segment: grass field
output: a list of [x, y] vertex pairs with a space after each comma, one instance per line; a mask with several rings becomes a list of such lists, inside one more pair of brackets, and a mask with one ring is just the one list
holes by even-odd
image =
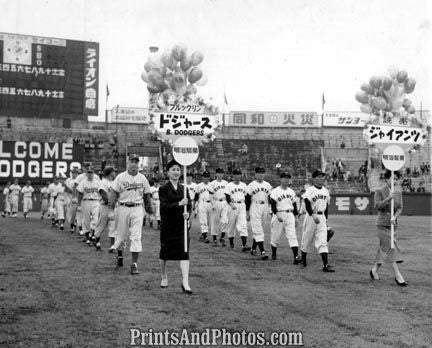
[[[279, 252], [279, 261], [264, 261], [239, 251], [221, 247], [215, 248], [198, 242], [197, 223], [195, 219], [191, 247], [191, 286], [194, 291], [193, 296], [183, 295], [180, 288], [181, 278], [178, 262], [168, 263], [169, 286], [166, 290], [159, 287], [159, 232], [155, 229], [143, 228], [144, 251], [139, 260], [140, 276], [129, 275], [130, 255], [126, 253], [124, 269], [116, 269], [114, 256], [107, 253], [107, 237], [103, 241], [104, 252], [98, 252], [82, 243], [76, 234], [49, 228], [49, 222], [34, 218], [26, 220], [9, 218], [0, 220], [0, 347], [125, 347], [129, 345], [131, 328], [178, 331], [184, 329], [201, 331], [207, 328], [225, 328], [230, 331], [263, 331], [269, 334], [273, 331], [302, 332], [304, 347], [432, 347], [431, 253], [432, 247], [430, 217], [401, 217], [399, 245], [405, 253], [405, 261], [400, 268], [409, 285], [406, 289], [396, 286], [389, 266], [384, 266], [380, 271], [381, 281], [370, 281], [368, 273], [375, 255], [377, 243], [373, 216], [331, 216], [330, 221], [337, 233], [331, 243], [330, 261], [337, 273], [322, 273], [320, 257], [314, 252], [309, 253], [309, 263], [306, 269], [292, 265], [292, 254], [285, 241]], [[265, 248], [270, 251], [268, 240]]]

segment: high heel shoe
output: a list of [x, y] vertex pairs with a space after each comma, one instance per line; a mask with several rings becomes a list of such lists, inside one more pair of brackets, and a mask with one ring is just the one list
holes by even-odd
[[408, 285], [408, 282], [407, 281], [401, 282], [398, 281], [396, 277], [395, 280], [395, 281], [397, 284], [398, 285], [402, 287], [404, 287]]
[[160, 287], [163, 288], [167, 288], [168, 286], [169, 285], [165, 285], [161, 284]]
[[183, 285], [182, 283], [181, 288], [184, 294], [185, 293], [191, 295], [193, 294], [193, 291], [191, 290], [186, 290]]
[[370, 270], [370, 273], [369, 273], [372, 280], [379, 280], [380, 279], [378, 275], [377, 276], [376, 278], [372, 270]]

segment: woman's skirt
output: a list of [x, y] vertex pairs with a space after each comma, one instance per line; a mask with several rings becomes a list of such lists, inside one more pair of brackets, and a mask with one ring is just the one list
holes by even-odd
[[395, 262], [400, 263], [404, 261], [402, 257], [402, 253], [397, 244], [396, 238], [394, 238], [394, 247], [395, 248], [391, 249], [391, 233], [390, 226], [377, 226], [377, 233], [379, 241], [379, 245], [376, 258], [376, 263], [378, 264]]

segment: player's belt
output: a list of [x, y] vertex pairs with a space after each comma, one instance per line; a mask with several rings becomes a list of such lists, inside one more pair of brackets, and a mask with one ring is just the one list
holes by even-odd
[[284, 212], [291, 213], [294, 211], [292, 210], [280, 210], [277, 212]]
[[159, 199], [156, 199], [152, 198], [152, 200], [157, 201], [159, 201]]
[[98, 201], [99, 199], [84, 198], [83, 200], [86, 201]]
[[125, 203], [119, 203], [119, 205], [129, 207], [135, 207], [140, 206], [143, 204], [141, 203], [133, 203], [127, 202]]
[[211, 203], [211, 201], [209, 200], [207, 200], [202, 202]]
[[255, 201], [256, 204], [264, 204], [267, 202], [263, 201]]
[[320, 215], [324, 215], [326, 213], [324, 212], [316, 212], [316, 214]]
[[225, 199], [220, 199], [217, 201], [225, 201]]
[[243, 201], [233, 201], [233, 203], [235, 203], [240, 204], [245, 202]]

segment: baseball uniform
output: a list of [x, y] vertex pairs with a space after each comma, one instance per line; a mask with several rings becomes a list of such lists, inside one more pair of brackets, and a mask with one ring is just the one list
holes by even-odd
[[10, 196], [12, 215], [14, 217], [16, 217], [18, 212], [18, 207], [19, 195], [21, 191], [21, 186], [13, 184], [12, 184], [9, 189], [10, 191]]
[[210, 183], [204, 184], [206, 183], [202, 182], [197, 185], [196, 190], [195, 197], [195, 201], [198, 201], [199, 218], [201, 230], [201, 240], [205, 240], [207, 243], [207, 234], [209, 231], [209, 226], [211, 221], [210, 219], [210, 215], [213, 209], [212, 204], [212, 197], [211, 197], [213, 193], [210, 188]]
[[75, 228], [75, 223], [77, 212], [78, 200], [76, 196], [76, 194], [74, 194], [76, 181], [73, 177], [70, 177], [65, 180], [64, 184], [66, 189], [66, 221], [70, 224], [71, 230], [71, 232], [74, 232]]
[[[82, 208], [83, 201], [80, 202], [82, 203], [78, 205], [77, 208], [76, 218], [77, 224], [80, 230], [80, 235], [84, 234], [84, 233], [81, 229], [83, 225], [83, 206]], [[74, 179], [75, 181], [75, 188], [83, 181], [87, 179], [87, 174], [85, 173], [81, 173]], [[93, 180], [98, 181], [100, 181], [99, 175], [93, 174]]]
[[[195, 203], [195, 197], [197, 186], [197, 184], [193, 182], [189, 183], [191, 184], [186, 184], [187, 190], [188, 188], [189, 195], [193, 203], [194, 201]], [[195, 205], [194, 210], [195, 217], [197, 214], [197, 207]]]
[[51, 183], [48, 187], [48, 192], [50, 197], [49, 206], [49, 214], [51, 217], [54, 225], [56, 217], [56, 212], [54, 203], [57, 193], [57, 184], [53, 183]]
[[49, 206], [49, 194], [48, 187], [43, 187], [41, 190], [40, 194], [41, 198], [41, 219], [43, 219], [44, 215], [48, 210]]
[[30, 209], [31, 211], [33, 206], [32, 201], [34, 189], [32, 186], [24, 186], [21, 191], [23, 195], [23, 213], [25, 218], [27, 218], [27, 215]]
[[80, 182], [80, 183], [77, 187], [77, 191], [83, 195], [81, 204], [82, 212], [82, 228], [83, 232], [86, 236], [86, 243], [90, 246], [90, 232], [94, 233], [97, 224], [98, 218], [99, 202], [100, 198], [99, 191], [99, 186], [100, 182], [94, 179], [90, 180], [87, 178]]
[[11, 213], [11, 209], [10, 192], [10, 187], [5, 187], [5, 189], [3, 191], [4, 199], [4, 203], [5, 207], [4, 208], [4, 212], [1, 216], [5, 217], [7, 213], [8, 217]]
[[263, 242], [264, 240], [263, 220], [268, 216], [269, 195], [272, 188], [268, 182], [264, 181], [260, 183], [254, 179], [247, 187], [247, 193], [250, 197], [251, 201], [250, 208], [250, 220], [253, 236], [256, 242]]
[[211, 234], [213, 237], [215, 245], [217, 243], [216, 239], [220, 228], [221, 236], [220, 241], [224, 247], [224, 238], [227, 231], [228, 223], [228, 205], [226, 201], [225, 193], [225, 189], [228, 184], [226, 180], [219, 180], [215, 179], [210, 184], [210, 191], [213, 192], [212, 198], [213, 198], [212, 205], [213, 203], [213, 208], [210, 215], [211, 219]]
[[[100, 244], [100, 237], [103, 233], [107, 232], [109, 238], [115, 238], [115, 220], [114, 209], [110, 208], [101, 198], [100, 202], [99, 213], [99, 217], [97, 225], [95, 230], [96, 244], [96, 249], [99, 250], [101, 249]], [[104, 178], [100, 181], [99, 188], [99, 192], [104, 191], [108, 197], [112, 194], [112, 189], [113, 181], [108, 180]]]
[[116, 232], [114, 247], [114, 249], [123, 250], [127, 238], [129, 237], [130, 243], [130, 252], [142, 252], [142, 246], [141, 237], [144, 214], [143, 203], [143, 195], [146, 193], [150, 193], [150, 186], [148, 181], [144, 175], [138, 172], [134, 177], [126, 171], [117, 176], [113, 183], [112, 188], [119, 196], [118, 200]]

